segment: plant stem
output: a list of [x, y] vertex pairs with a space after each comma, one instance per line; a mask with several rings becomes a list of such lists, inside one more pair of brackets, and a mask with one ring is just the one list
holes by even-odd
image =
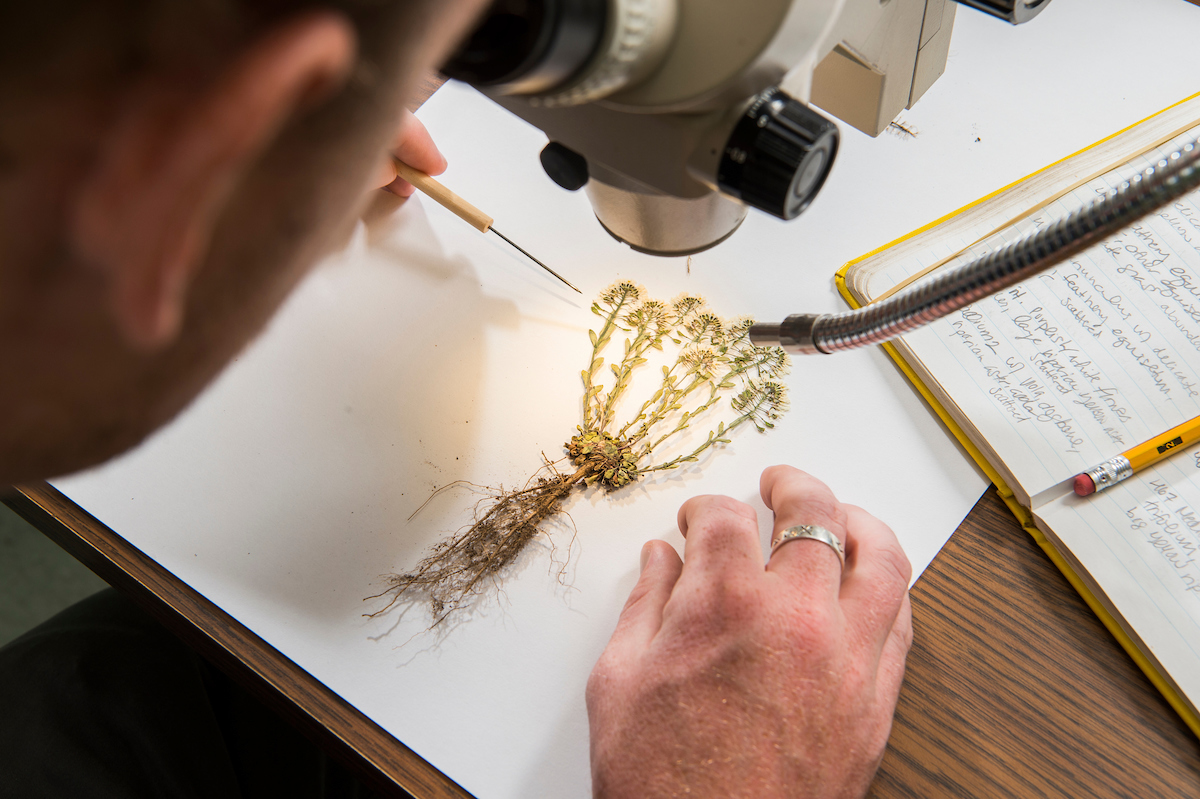
[[[693, 379], [688, 385], [681, 389], [675, 387], [674, 381], [664, 377], [665, 384], [662, 395], [656, 407], [650, 416], [628, 440], [631, 445], [646, 439], [654, 427], [665, 420], [672, 411], [680, 410], [682, 401], [700, 386], [711, 382], [711, 378], [698, 372], [693, 372]], [[645, 456], [654, 449], [661, 441], [648, 446], [640, 456]], [[685, 413], [684, 424], [691, 417], [692, 413]]]
[[[601, 408], [598, 397], [603, 387], [594, 385], [594, 377], [604, 362], [600, 353], [608, 344], [620, 312], [632, 293], [628, 290], [621, 290], [617, 299], [612, 305], [599, 334], [590, 330], [593, 348], [589, 368], [581, 373], [584, 386], [583, 433], [594, 430], [592, 403], [596, 402], [596, 415], [600, 416]], [[593, 305], [593, 311], [599, 312], [599, 305]]]
[[[669, 461], [642, 469], [642, 473], [671, 469], [685, 462], [691, 462], [697, 460], [699, 455], [707, 449], [717, 443], [729, 443], [729, 440], [710, 432], [708, 439], [689, 454], [679, 456]], [[724, 428], [723, 433], [727, 434], [743, 423], [751, 418], [752, 414], [747, 413], [740, 416], [729, 425]]]
[[[632, 342], [627, 341], [626, 351], [619, 365], [613, 367], [615, 378], [613, 389], [609, 392], [602, 411], [598, 417], [597, 429], [604, 432], [612, 420], [616, 402], [628, 387], [634, 368], [647, 360], [643, 356], [648, 349], [660, 345], [665, 331], [652, 320], [644, 321], [638, 329]], [[652, 325], [656, 328], [652, 333], [650, 329]]]

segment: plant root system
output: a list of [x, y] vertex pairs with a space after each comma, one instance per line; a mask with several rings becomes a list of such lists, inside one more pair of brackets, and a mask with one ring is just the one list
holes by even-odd
[[538, 533], [541, 523], [561, 512], [564, 501], [574, 488], [581, 485], [587, 469], [580, 469], [572, 475], [556, 474], [551, 477], [538, 477], [526, 488], [502, 493], [495, 499], [485, 501], [475, 522], [455, 536], [433, 546], [428, 554], [411, 572], [387, 576], [388, 586], [382, 593], [368, 599], [390, 596], [388, 605], [369, 616], [384, 614], [402, 597], [413, 601], [426, 600], [433, 617], [432, 627], [439, 625], [486, 589], [515, 560]]

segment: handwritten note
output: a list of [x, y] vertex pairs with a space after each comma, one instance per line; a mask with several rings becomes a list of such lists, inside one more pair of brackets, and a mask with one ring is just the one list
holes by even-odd
[[1197, 555], [1200, 551], [1200, 518], [1193, 503], [1183, 500], [1179, 490], [1155, 477], [1147, 481], [1155, 494], [1126, 510], [1127, 524], [1134, 537], [1140, 536], [1162, 559], [1170, 568], [1169, 572], [1181, 582], [1176, 587], [1187, 593], [1200, 594], [1200, 567], [1197, 563]]
[[[1200, 414], [1200, 194], [1194, 193], [1049, 271], [954, 314], [905, 338], [907, 345], [1009, 469], [1022, 488], [1032, 497], [1098, 462]], [[1152, 165], [1191, 137], [1184, 136], [1079, 188], [1038, 212], [966, 251], [956, 262], [971, 260], [1048, 225]]]
[[[1193, 714], [1200, 698], [1200, 504], [1200, 448], [1179, 452], [1110, 489], [1087, 498], [1074, 496], [1070, 481], [1078, 473], [1200, 414], [1200, 195], [1200, 190], [1155, 212], [1108, 239], [1045, 272], [899, 339], [900, 353], [1033, 516], [1035, 524]], [[1155, 137], [1127, 145], [1114, 136], [1108, 158], [1085, 164], [1072, 157], [846, 269], [847, 287], [860, 300], [874, 299], [930, 271], [966, 263], [1046, 227], [1112, 191], [1200, 134], [1198, 103], [1158, 129]], [[1105, 165], [1136, 151], [1146, 153], [1107, 173]], [[1152, 150], [1153, 141], [1187, 127], [1191, 130]], [[1104, 143], [1084, 153], [1099, 158]]]
[[1039, 526], [1068, 557], [1093, 588], [1142, 648], [1185, 696], [1200, 697], [1200, 671], [1194, 665], [1200, 661], [1200, 449], [1194, 449], [1175, 456], [1098, 495], [1083, 499], [1068, 493], [1036, 511]]

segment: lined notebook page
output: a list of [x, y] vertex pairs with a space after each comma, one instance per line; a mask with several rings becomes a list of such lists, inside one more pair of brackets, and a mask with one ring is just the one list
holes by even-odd
[[1200, 447], [1176, 455], [1099, 494], [1083, 499], [1068, 493], [1036, 511], [1038, 525], [1070, 561], [1114, 617], [1121, 620], [1127, 632], [1195, 711], [1200, 693], [1200, 583]]
[[[1200, 413], [1200, 195], [1199, 191], [1056, 268], [954, 314], [902, 339], [904, 353], [931, 377], [931, 386], [951, 411], [976, 429], [967, 431], [990, 459], [1005, 464], [1021, 503], [1035, 506], [1078, 473]], [[969, 261], [1038, 229], [1114, 189], [1199, 134], [1200, 126], [1069, 193], [1027, 218], [969, 249], [951, 264]], [[931, 261], [941, 256], [937, 251], [913, 257]]]

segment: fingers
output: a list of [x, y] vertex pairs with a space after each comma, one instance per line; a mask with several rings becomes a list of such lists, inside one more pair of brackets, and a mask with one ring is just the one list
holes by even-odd
[[882, 652], [893, 630], [897, 628], [906, 641], [911, 639], [911, 619], [902, 622], [900, 616], [908, 601], [908, 586], [911, 575], [911, 566], [893, 531], [886, 525], [859, 507], [846, 505], [844, 509], [853, 544], [841, 582], [840, 599], [848, 623], [857, 628], [861, 636], [875, 645], [877, 657]]
[[687, 500], [678, 512], [678, 525], [685, 538], [685, 556], [688, 571], [705, 580], [723, 579], [725, 575], [737, 574], [754, 575], [762, 571], [762, 556], [756, 513], [749, 505], [725, 496], [703, 495]]
[[[839, 503], [827, 486], [811, 476], [790, 467], [782, 466], [765, 470], [761, 483], [763, 500], [775, 513], [774, 534], [796, 525], [809, 524], [825, 527], [843, 542], [847, 556], [842, 570], [835, 551], [822, 541], [794, 540], [776, 550], [768, 564], [768, 571], [779, 574], [816, 596], [839, 600], [845, 620], [863, 646], [881, 663], [887, 646], [902, 648], [905, 653], [912, 634], [907, 590], [912, 571], [909, 562], [892, 529], [859, 507]], [[903, 673], [903, 655], [898, 658], [900, 678]]]
[[884, 642], [877, 671], [877, 684], [881, 695], [894, 705], [900, 691], [905, 672], [905, 661], [912, 644], [913, 636], [911, 610], [911, 606], [907, 590], [904, 595], [895, 621]]
[[410, 196], [415, 190], [411, 184], [397, 177], [396, 172], [391, 160], [392, 155], [407, 164], [430, 175], [438, 175], [445, 171], [448, 162], [437, 148], [423, 123], [410, 112], [405, 111], [396, 137], [393, 142], [391, 152], [384, 160], [376, 177], [376, 185], [385, 187], [389, 191], [403, 197]]
[[441, 174], [446, 169], [447, 161], [437, 148], [423, 123], [412, 113], [406, 111], [392, 149], [393, 154], [402, 161], [431, 175]]
[[[807, 524], [824, 527], [845, 544], [846, 562], [844, 570], [834, 549], [822, 541], [799, 539], [778, 548], [767, 564], [767, 571], [786, 580], [812, 602], [840, 606], [841, 615], [865, 655], [879, 665], [887, 646], [899, 650], [899, 656], [890, 656], [903, 674], [903, 655], [912, 637], [907, 592], [912, 567], [893, 532], [882, 522], [856, 506], [842, 505], [824, 483], [793, 467], [779, 466], [765, 470], [761, 480], [762, 499], [774, 513], [774, 535], [792, 526]], [[728, 584], [740, 577], [752, 579], [763, 574], [760, 543], [754, 510], [745, 504], [723, 496], [700, 496], [687, 501], [679, 510], [679, 526], [686, 539], [686, 566], [672, 578], [682, 586], [695, 580], [704, 585]], [[661, 627], [661, 612], [654, 627]]]
[[[788, 466], [774, 466], [764, 471], [760, 483], [761, 498], [774, 513], [773, 537], [790, 527], [807, 524], [824, 527], [836, 536], [847, 550], [847, 567], [853, 543], [848, 541], [846, 512], [828, 487], [811, 475]], [[767, 566], [768, 571], [786, 576], [789, 581], [805, 587], [820, 596], [836, 599], [842, 578], [842, 567], [837, 554], [831, 546], [820, 541], [799, 539], [792, 541], [778, 548], [772, 555]]]
[[663, 609], [682, 571], [682, 563], [678, 555], [670, 545], [660, 540], [651, 540], [643, 546], [641, 556], [641, 573], [622, 611], [615, 631], [609, 645], [610, 649], [617, 649], [619, 654], [634, 654], [645, 650], [662, 626]]

